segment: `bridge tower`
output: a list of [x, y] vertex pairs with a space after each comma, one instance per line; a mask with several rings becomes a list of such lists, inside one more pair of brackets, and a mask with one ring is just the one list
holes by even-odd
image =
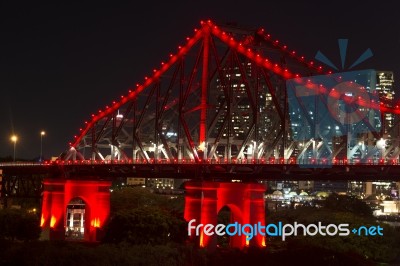
[[[231, 210], [231, 219], [230, 223], [237, 223], [241, 225], [248, 224], [254, 225], [260, 222], [261, 225], [265, 225], [264, 193], [266, 189], [264, 185], [257, 183], [222, 182], [200, 181], [188, 181], [185, 185], [186, 194], [185, 197], [185, 204], [184, 217], [186, 221], [197, 220], [191, 225], [207, 224], [211, 224], [215, 226], [217, 223], [217, 216], [221, 209], [226, 206]], [[259, 234], [255, 235], [251, 240], [247, 241], [244, 234], [231, 236], [230, 243], [230, 247], [241, 248], [248, 246], [256, 246], [261, 247], [265, 246], [265, 237]], [[195, 230], [191, 231], [191, 240], [196, 242], [199, 246], [214, 249], [217, 244], [217, 237], [215, 234], [211, 236], [206, 235], [200, 229], [200, 235], [196, 236]]]
[[111, 182], [107, 181], [91, 179], [83, 180], [60, 179], [48, 179], [44, 180], [44, 187], [42, 207], [41, 225], [42, 229], [42, 238], [52, 240], [64, 240], [69, 237], [74, 236], [72, 239], [94, 242], [99, 240], [102, 235], [102, 228], [109, 216], [110, 210], [110, 190]]

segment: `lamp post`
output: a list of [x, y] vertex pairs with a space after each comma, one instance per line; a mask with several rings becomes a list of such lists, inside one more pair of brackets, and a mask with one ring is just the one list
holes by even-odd
[[46, 131], [41, 131], [40, 134], [41, 145], [40, 148], [40, 156], [39, 161], [41, 162], [43, 158], [43, 135], [44, 137], [46, 133], [44, 132]]
[[18, 139], [19, 138], [15, 135], [12, 135], [11, 138], [10, 138], [13, 143], [13, 160], [15, 163], [16, 153], [16, 143]]

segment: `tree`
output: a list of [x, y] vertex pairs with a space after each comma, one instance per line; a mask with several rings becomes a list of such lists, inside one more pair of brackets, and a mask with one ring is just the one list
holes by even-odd
[[339, 195], [335, 193], [333, 193], [327, 197], [324, 203], [324, 207], [331, 210], [338, 211], [350, 212], [357, 215], [365, 217], [371, 217], [373, 216], [371, 208], [364, 202], [354, 196]]
[[104, 242], [113, 243], [127, 242], [133, 244], [149, 244], [154, 245], [161, 244], [165, 244], [169, 242], [183, 242], [187, 236], [186, 227], [186, 223], [183, 219], [161, 209], [154, 207], [142, 207], [127, 211], [126, 210], [120, 211], [113, 216], [105, 228], [105, 233]]
[[19, 240], [35, 240], [39, 238], [41, 231], [39, 218], [35, 214], [29, 213], [24, 210], [8, 209], [0, 210], [0, 239]]

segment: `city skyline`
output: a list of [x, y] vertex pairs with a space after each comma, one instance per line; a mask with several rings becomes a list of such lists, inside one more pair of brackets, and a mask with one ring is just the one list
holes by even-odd
[[[38, 158], [43, 144], [43, 155], [47, 158], [58, 155], [64, 151], [90, 115], [115, 100], [147, 75], [151, 75], [151, 70], [186, 40], [186, 36], [192, 36], [194, 27], [198, 29], [200, 20], [209, 18], [218, 23], [235, 22], [239, 25], [249, 25], [253, 27], [263, 27], [275, 38], [287, 43], [288, 47], [297, 51], [311, 60], [319, 49], [336, 63], [340, 61], [336, 39], [349, 38], [347, 67], [368, 47], [375, 56], [358, 67], [394, 71], [395, 89], [399, 74], [397, 49], [400, 43], [394, 10], [368, 2], [361, 6], [354, 4], [332, 6], [326, 10], [321, 3], [305, 4], [290, 2], [261, 5], [250, 3], [241, 10], [229, 3], [211, 4], [197, 7], [187, 4], [161, 4], [157, 10], [146, 8], [138, 12], [135, 4], [115, 6], [110, 6], [100, 3], [96, 5], [33, 5], [22, 8], [9, 3], [2, 8], [5, 13], [0, 24], [5, 36], [4, 41], [0, 44], [2, 61], [0, 61], [2, 94], [0, 98], [0, 157], [13, 155], [13, 143], [9, 141], [12, 134], [17, 134], [16, 157], [28, 159]], [[373, 9], [382, 16], [372, 22], [365, 14]], [[294, 7], [289, 10], [284, 10], [287, 3]], [[272, 8], [280, 12], [265, 12]], [[46, 131], [46, 136], [41, 136], [41, 130]]]

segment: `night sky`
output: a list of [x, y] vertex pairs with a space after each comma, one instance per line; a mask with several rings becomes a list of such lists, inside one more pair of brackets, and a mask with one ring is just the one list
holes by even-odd
[[317, 51], [321, 51], [339, 66], [340, 60], [337, 38], [349, 38], [346, 66], [350, 65], [369, 47], [375, 56], [358, 67], [394, 71], [397, 89], [400, 81], [400, 13], [392, 1], [363, 1], [359, 4], [348, 1], [309, 1], [302, 3], [298, 1], [259, 1], [263, 4], [248, 0], [239, 2], [231, 1], [211, 1], [183, 2], [169, 1], [142, 1], [139, 6], [135, 0], [127, 4], [117, 4], [113, 1], [97, 1], [92, 3], [60, 4], [55, 1], [51, 4], [40, 4], [35, 1], [25, 3], [21, 1], [1, 1], [0, 9], [0, 157], [12, 155], [13, 146], [9, 139], [13, 132], [20, 137], [16, 147], [17, 158], [31, 159], [40, 155], [40, 131], [45, 129], [46, 135], [43, 139], [44, 157], [57, 156], [66, 149], [68, 144], [92, 113], [116, 100], [136, 83], [143, 81], [144, 76], [151, 74], [152, 69], [168, 58], [169, 53], [177, 51], [177, 46], [185, 43], [186, 36], [193, 36], [193, 28], [199, 28], [201, 19], [210, 19], [219, 24], [231, 22], [246, 26], [262, 27], [274, 37], [309, 59], [313, 59]]

